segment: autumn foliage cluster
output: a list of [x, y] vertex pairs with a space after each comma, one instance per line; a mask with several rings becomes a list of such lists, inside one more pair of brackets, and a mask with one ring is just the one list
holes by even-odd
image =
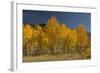
[[82, 54], [83, 57], [88, 58], [91, 56], [91, 49], [90, 45], [91, 45], [90, 41], [90, 37], [87, 31], [86, 30], [85, 26], [83, 25], [82, 24], [73, 29], [69, 28], [68, 26], [64, 24], [60, 24], [58, 20], [57, 21], [56, 17], [52, 16], [47, 22], [44, 26], [38, 25], [40, 24], [36, 24], [33, 26], [29, 24], [24, 24], [23, 27], [23, 56], [33, 56], [45, 54], [53, 54], [72, 53], [72, 54], [74, 53], [78, 53]]

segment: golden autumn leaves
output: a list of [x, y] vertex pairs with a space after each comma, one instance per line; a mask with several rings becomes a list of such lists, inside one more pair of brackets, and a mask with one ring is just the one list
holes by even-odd
[[49, 54], [64, 53], [73, 53], [71, 54], [76, 53], [81, 53], [82, 57], [85, 58], [90, 58], [91, 54], [90, 47], [91, 49], [90, 44], [91, 46], [90, 42], [90, 38], [89, 35], [86, 30], [84, 26], [82, 25], [77, 26], [75, 29], [72, 29], [65, 25], [66, 24], [61, 24], [57, 21], [56, 17], [52, 16], [47, 22], [46, 25], [42, 26], [37, 24], [34, 26], [33, 26], [29, 24], [27, 24], [23, 25], [23, 55], [26, 56], [32, 56], [45, 54]]

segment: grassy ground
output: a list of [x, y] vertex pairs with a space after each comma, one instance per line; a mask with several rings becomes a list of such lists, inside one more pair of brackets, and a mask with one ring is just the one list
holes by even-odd
[[68, 60], [80, 60], [84, 59], [81, 54], [76, 53], [74, 54], [60, 54], [52, 55], [46, 54], [38, 56], [24, 56], [23, 58], [23, 62], [33, 62], [46, 61], [55, 61]]

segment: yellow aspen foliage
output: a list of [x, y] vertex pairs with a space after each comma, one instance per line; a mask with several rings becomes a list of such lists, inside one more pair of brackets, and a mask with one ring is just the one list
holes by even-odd
[[77, 39], [77, 34], [75, 30], [69, 29], [68, 32], [67, 38], [65, 39], [67, 43], [66, 45], [67, 45], [68, 50], [73, 51], [77, 50], [76, 49], [76, 45], [78, 40]]
[[79, 46], [82, 48], [86, 48], [89, 44], [89, 39], [88, 35], [86, 31], [86, 27], [85, 29], [84, 25], [80, 24], [82, 25], [79, 25], [76, 29], [78, 38]]
[[57, 37], [62, 38], [62, 39], [67, 37], [68, 33], [68, 31], [65, 25], [66, 24], [62, 24], [58, 26], [56, 30], [57, 34], [56, 32], [57, 36]]
[[23, 29], [24, 34], [23, 32], [25, 38], [30, 39], [32, 38], [32, 31], [33, 33], [32, 27], [28, 24], [26, 24]]
[[56, 18], [57, 17], [53, 16], [47, 21], [47, 26], [50, 28], [54, 27], [54, 28], [58, 26], [59, 24], [59, 23]]
[[[45, 29], [47, 33], [46, 33], [49, 38], [54, 38], [56, 35], [56, 30], [59, 25], [58, 20], [57, 22], [56, 17], [52, 16], [47, 22], [46, 26], [44, 27], [47, 29]], [[54, 35], [55, 35], [55, 36], [54, 37]]]

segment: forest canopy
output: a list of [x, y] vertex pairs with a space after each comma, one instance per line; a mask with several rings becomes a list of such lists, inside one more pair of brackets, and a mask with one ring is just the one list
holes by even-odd
[[36, 24], [33, 26], [30, 24], [24, 24], [23, 27], [23, 56], [33, 56], [45, 54], [56, 54], [60, 53], [58, 54], [67, 53], [65, 54], [70, 53], [79, 53], [81, 54], [83, 58], [90, 58], [91, 56], [91, 40], [90, 33], [86, 31], [86, 29], [84, 25], [82, 24], [80, 24], [73, 29], [67, 26], [67, 24], [60, 23], [55, 16], [53, 16], [46, 22], [47, 23], [43, 25], [41, 24]]

